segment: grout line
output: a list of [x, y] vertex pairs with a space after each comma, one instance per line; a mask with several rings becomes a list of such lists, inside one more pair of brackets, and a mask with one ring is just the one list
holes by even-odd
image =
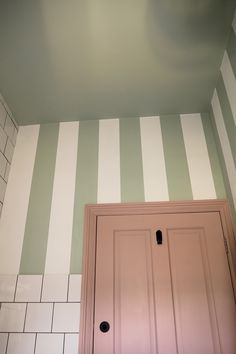
[[[8, 139], [9, 139], [7, 135], [6, 133], [6, 135], [7, 137], [4, 149], [3, 148], [3, 153], [5, 157], [6, 157], [5, 153]], [[5, 131], [4, 130], [4, 132], [5, 132]]]
[[15, 288], [13, 302], [15, 302], [17, 288], [18, 284], [18, 279], [19, 275], [18, 273], [16, 279]]
[[67, 302], [69, 302], [69, 294], [70, 280], [70, 274], [68, 274], [68, 279], [67, 292]]
[[7, 342], [5, 352], [5, 354], [7, 354], [9, 341], [10, 333], [8, 333]]
[[53, 303], [52, 317], [51, 326], [51, 334], [53, 330], [54, 317], [55, 303]]
[[38, 302], [42, 302], [42, 296], [44, 281], [44, 274], [42, 275], [41, 286], [40, 297], [40, 301]]
[[38, 333], [36, 333], [35, 338], [34, 348], [34, 352], [33, 353], [35, 354], [36, 352], [36, 345]]
[[26, 319], [28, 308], [28, 303], [26, 303], [26, 308], [24, 321], [23, 332], [24, 334], [25, 331]]
[[63, 354], [65, 353], [65, 334], [64, 332], [63, 339]]

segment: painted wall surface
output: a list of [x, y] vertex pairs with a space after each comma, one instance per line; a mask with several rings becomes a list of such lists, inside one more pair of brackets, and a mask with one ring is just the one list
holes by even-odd
[[0, 93], [0, 216], [1, 214], [2, 208], [4, 200], [7, 183], [13, 154], [15, 144], [18, 130], [18, 127], [15, 121], [9, 108]]
[[211, 116], [219, 154], [223, 170], [227, 195], [231, 203], [234, 223], [236, 228], [236, 147], [236, 16], [235, 16], [229, 38], [227, 47], [223, 57], [219, 78], [214, 93], [211, 104]]
[[58, 274], [81, 273], [83, 218], [84, 204], [89, 203], [130, 202], [226, 198], [226, 192], [210, 120], [208, 114], [191, 114], [154, 117], [75, 122], [20, 127], [8, 183], [0, 225], [0, 274]]

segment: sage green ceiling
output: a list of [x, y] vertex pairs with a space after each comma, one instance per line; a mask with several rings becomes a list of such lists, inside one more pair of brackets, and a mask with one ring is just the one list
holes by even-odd
[[10, 0], [0, 0], [0, 90], [13, 112], [19, 124], [119, 117], [148, 116], [160, 114], [200, 112], [207, 110], [219, 73], [219, 69], [236, 4], [234, 0]]

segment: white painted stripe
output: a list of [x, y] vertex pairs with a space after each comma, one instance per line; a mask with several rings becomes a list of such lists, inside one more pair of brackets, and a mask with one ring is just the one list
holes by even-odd
[[216, 193], [208, 153], [205, 137], [200, 114], [186, 114], [181, 116], [181, 122], [186, 152], [189, 171], [193, 195], [193, 199], [203, 199], [210, 198], [208, 199], [216, 198]]
[[70, 267], [71, 242], [72, 238], [73, 211], [74, 205], [75, 181], [76, 173], [77, 155], [79, 122], [71, 122], [67, 123], [60, 123], [58, 142], [56, 161], [51, 209], [50, 218], [48, 240], [46, 259], [45, 272], [47, 274], [68, 274]]
[[17, 139], [10, 171], [0, 223], [0, 272], [3, 274], [18, 274], [20, 266], [21, 255], [23, 243], [29, 201], [34, 165], [38, 139], [39, 133], [39, 125], [30, 126], [20, 127], [18, 132]]
[[236, 126], [236, 81], [229, 58], [226, 51], [225, 51], [221, 67], [221, 70], [225, 86], [230, 104], [235, 124]]
[[159, 117], [146, 117], [140, 118], [141, 138], [142, 152], [144, 181], [145, 201], [164, 201], [169, 200], [167, 178], [166, 174], [165, 161], [163, 147], [161, 127]]
[[226, 129], [224, 122], [222, 111], [220, 105], [219, 99], [216, 91], [215, 91], [213, 96], [212, 103], [212, 107], [218, 132], [220, 140], [222, 150], [226, 166], [228, 176], [232, 194], [234, 205], [236, 209], [236, 171], [233, 157], [229, 142], [229, 141]]
[[233, 28], [236, 35], [236, 11], [235, 13], [232, 25]]
[[121, 198], [120, 183], [120, 153], [119, 130], [119, 119], [110, 119], [108, 120], [99, 120], [99, 143], [98, 166], [98, 186], [97, 199], [98, 203], [120, 202]]

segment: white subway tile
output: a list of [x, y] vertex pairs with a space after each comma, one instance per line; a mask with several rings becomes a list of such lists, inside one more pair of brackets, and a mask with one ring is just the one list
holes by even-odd
[[0, 312], [0, 332], [23, 332], [24, 323], [26, 307], [26, 304], [20, 303], [22, 304], [16, 303], [2, 303], [1, 309]]
[[15, 126], [9, 115], [7, 115], [7, 116], [4, 129], [7, 135], [10, 139], [12, 142], [14, 134]]
[[12, 118], [15, 123], [16, 124], [17, 124], [14, 119], [12, 112], [6, 102], [4, 98], [2, 96], [2, 102], [4, 106], [6, 111], [11, 118]]
[[7, 114], [3, 104], [0, 100], [0, 126], [3, 128], [5, 124], [6, 118], [6, 114]]
[[64, 335], [62, 334], [38, 334], [36, 344], [36, 349], [35, 354], [44, 354], [48, 353], [53, 354], [62, 354], [63, 352], [63, 339]]
[[5, 157], [2, 153], [1, 151], [0, 154], [0, 176], [5, 179], [5, 173], [7, 165], [7, 161]]
[[0, 202], [3, 202], [5, 196], [6, 188], [6, 183], [0, 176]]
[[7, 342], [8, 338], [8, 334], [4, 333], [0, 333], [0, 354], [5, 354], [6, 352]]
[[12, 302], [14, 299], [15, 289], [17, 276], [15, 275], [0, 275], [0, 302]]
[[7, 160], [11, 163], [13, 155], [14, 149], [14, 147], [10, 140], [8, 138], [7, 143], [5, 149], [4, 155], [6, 156]]
[[9, 340], [8, 345], [7, 354], [32, 354], [34, 353], [35, 339], [36, 334], [23, 334], [25, 333], [19, 334], [11, 333], [9, 336]]
[[80, 304], [78, 303], [57, 303], [56, 302], [54, 311], [53, 328], [53, 332], [79, 332], [80, 312]]
[[18, 278], [15, 301], [18, 302], [40, 302], [41, 289], [42, 283], [42, 275], [19, 275]]
[[57, 275], [52, 274], [48, 275], [44, 275], [43, 287], [42, 294], [42, 302], [65, 302], [67, 301], [68, 281], [68, 275]]
[[29, 302], [27, 311], [25, 328], [25, 332], [50, 332], [51, 330], [52, 316], [53, 304], [41, 303], [30, 303]]
[[80, 274], [71, 274], [69, 280], [69, 290], [68, 301], [71, 302], [80, 302], [81, 298], [81, 287], [82, 275]]
[[76, 334], [65, 334], [65, 345], [64, 354], [78, 354], [79, 342], [79, 335], [78, 333]]
[[5, 132], [1, 126], [0, 127], [0, 151], [3, 152], [4, 152], [6, 144], [7, 138], [7, 136]]
[[4, 178], [7, 183], [8, 181], [10, 169], [10, 165], [11, 166], [7, 161], [6, 171], [5, 169], [5, 174]]

